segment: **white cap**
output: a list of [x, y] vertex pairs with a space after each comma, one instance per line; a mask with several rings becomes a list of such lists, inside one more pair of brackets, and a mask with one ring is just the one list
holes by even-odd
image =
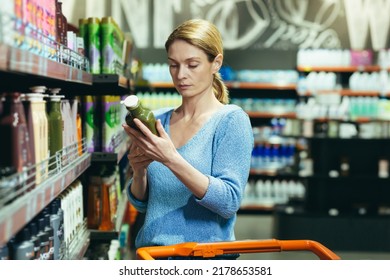
[[129, 108], [132, 108], [137, 107], [139, 100], [137, 96], [135, 95], [131, 95], [127, 97], [122, 101], [121, 100], [121, 104], [125, 104], [123, 105]]
[[51, 88], [49, 89], [52, 94], [51, 95], [47, 95], [47, 97], [49, 97], [51, 101], [58, 102], [62, 100], [60, 99], [66, 97], [63, 95], [57, 95], [61, 90], [61, 88]]
[[46, 96], [46, 95], [39, 93], [25, 93], [25, 100], [34, 101], [43, 101], [45, 96]]
[[35, 87], [30, 87], [30, 90], [34, 93], [43, 93], [48, 89], [44, 86], [33, 86]]
[[58, 94], [61, 90], [61, 88], [50, 88], [49, 90], [54, 96], [54, 94]]

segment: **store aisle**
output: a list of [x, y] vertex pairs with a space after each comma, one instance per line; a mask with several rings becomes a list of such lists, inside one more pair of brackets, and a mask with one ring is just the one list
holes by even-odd
[[[237, 240], [254, 239], [269, 239], [273, 238], [272, 233], [273, 219], [271, 215], [245, 215], [239, 214], [237, 220], [235, 233]], [[317, 256], [310, 252], [289, 251], [289, 252], [262, 253], [242, 254], [238, 260], [318, 260]], [[390, 252], [348, 252], [331, 250], [335, 253], [343, 260], [390, 260]]]

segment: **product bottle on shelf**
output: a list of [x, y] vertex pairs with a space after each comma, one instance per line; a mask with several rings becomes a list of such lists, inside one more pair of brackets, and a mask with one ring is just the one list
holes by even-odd
[[116, 214], [111, 212], [110, 201], [110, 192], [112, 188], [115, 188], [115, 167], [110, 167], [107, 165], [103, 168], [102, 179], [101, 192], [102, 214], [101, 221], [99, 226], [99, 230], [107, 231], [115, 229], [114, 228], [113, 216]]
[[28, 125], [33, 125], [32, 130], [29, 126], [29, 131], [33, 131], [30, 137], [34, 146], [34, 163], [36, 167], [35, 171], [36, 177], [36, 184], [42, 183], [44, 173], [41, 167], [43, 164], [46, 157], [48, 147], [45, 142], [45, 119], [42, 110], [42, 103], [44, 95], [40, 93], [25, 93], [24, 96], [24, 100], [25, 110], [28, 114]]
[[99, 19], [94, 17], [90, 17], [89, 19], [88, 17], [88, 44], [89, 56], [91, 73], [96, 74], [100, 74], [101, 72], [101, 36], [100, 21]]
[[9, 253], [8, 246], [7, 244], [3, 246], [0, 246], [0, 260], [9, 260]]
[[[39, 120], [34, 115], [36, 111], [34, 108], [35, 104], [31, 100], [26, 97], [26, 95], [22, 95], [22, 101], [26, 118], [26, 122], [29, 136], [29, 144], [31, 160], [32, 164], [36, 167], [38, 162], [36, 158], [37, 149], [36, 145], [38, 145], [36, 138], [39, 132], [34, 133], [34, 129], [38, 129], [35, 127], [39, 127]], [[31, 181], [32, 187], [40, 183], [40, 178], [34, 167], [30, 172], [29, 181]]]
[[53, 260], [54, 258], [54, 232], [53, 228], [50, 223], [50, 214], [49, 214], [45, 211], [43, 215], [45, 225], [44, 230], [47, 234], [49, 238], [49, 260]]
[[54, 201], [55, 205], [56, 203], [57, 214], [59, 218], [59, 224], [57, 234], [59, 241], [59, 259], [63, 259], [63, 257], [65, 253], [64, 231], [64, 213], [62, 208], [61, 207], [61, 200], [60, 198], [56, 198]]
[[2, 116], [0, 118], [0, 136], [0, 167], [14, 167], [18, 173], [22, 173], [24, 178], [22, 179], [27, 179], [27, 169], [32, 165], [31, 154], [31, 149], [29, 146], [29, 135], [24, 110], [20, 97], [20, 93], [6, 93], [5, 98]]
[[88, 187], [87, 220], [87, 227], [90, 229], [98, 229], [99, 225], [100, 225], [102, 213], [101, 212], [101, 189], [102, 179], [100, 175], [96, 169], [94, 169], [95, 174], [91, 174], [88, 179]]
[[28, 228], [29, 227], [31, 235], [31, 240], [34, 244], [34, 260], [40, 260], [41, 247], [41, 243], [40, 239], [37, 234], [38, 232], [38, 230], [37, 223], [33, 221], [29, 224]]
[[43, 217], [40, 217], [38, 220], [38, 231], [37, 236], [40, 240], [40, 249], [41, 247], [40, 255], [40, 259], [43, 260], [49, 260], [50, 258], [50, 250], [49, 235], [45, 230], [45, 221]]
[[158, 135], [158, 133], [156, 127], [156, 120], [154, 115], [152, 111], [147, 108], [143, 107], [140, 101], [136, 95], [130, 95], [124, 100], [120, 102], [127, 108], [128, 112], [126, 116], [126, 123], [130, 126], [136, 129], [138, 129], [133, 120], [135, 118], [139, 119], [143, 124], [148, 127], [153, 134]]
[[30, 94], [26, 94], [26, 96], [33, 96], [34, 100], [37, 104], [36, 109], [35, 108], [37, 116], [39, 116], [40, 120], [40, 129], [41, 131], [40, 136], [34, 139], [38, 141], [39, 147], [39, 155], [40, 153], [39, 162], [39, 170], [36, 172], [41, 174], [41, 180], [47, 179], [48, 173], [48, 165], [49, 151], [48, 128], [48, 119], [46, 111], [46, 101], [44, 100], [45, 94], [44, 94], [47, 89], [45, 86], [34, 86], [29, 89], [33, 92]]
[[49, 104], [48, 125], [49, 145], [50, 157], [51, 159], [49, 165], [49, 169], [53, 169], [57, 166], [55, 164], [57, 159], [54, 157], [58, 151], [60, 151], [63, 147], [63, 121], [61, 111], [61, 100], [64, 96], [58, 94], [60, 90], [59, 88], [50, 89], [51, 95], [49, 95]]
[[24, 227], [17, 236], [15, 245], [13, 246], [13, 250], [12, 255], [15, 260], [33, 260], [34, 258], [34, 244], [31, 240], [31, 235], [30, 231], [28, 227]]

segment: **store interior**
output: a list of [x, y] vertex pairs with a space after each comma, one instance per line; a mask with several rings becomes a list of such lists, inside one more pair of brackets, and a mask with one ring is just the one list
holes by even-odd
[[[255, 142], [251, 162], [251, 169], [235, 227], [236, 240], [312, 240], [321, 243], [343, 259], [390, 259], [390, 187], [389, 171], [390, 149], [390, 76], [389, 21], [381, 6], [374, 1], [326, 0], [304, 1], [167, 1], [165, 10], [161, 1], [99, 1], [99, 8], [88, 1], [4, 1], [0, 1], [0, 259], [78, 260], [87, 259], [135, 259], [134, 240], [144, 218], [127, 200], [126, 189], [132, 174], [127, 158], [130, 142], [121, 125], [125, 121], [127, 110], [120, 102], [129, 95], [136, 94], [144, 106], [152, 110], [180, 105], [181, 98], [172, 84], [163, 43], [172, 28], [185, 19], [199, 17], [210, 19], [220, 28], [225, 43], [224, 64], [220, 72], [229, 90], [230, 102], [243, 108], [250, 118]], [[278, 260], [319, 259], [310, 251], [293, 250], [288, 252], [268, 252], [241, 254], [240, 259]], [[390, 7], [390, 1], [383, 1], [386, 7]]]

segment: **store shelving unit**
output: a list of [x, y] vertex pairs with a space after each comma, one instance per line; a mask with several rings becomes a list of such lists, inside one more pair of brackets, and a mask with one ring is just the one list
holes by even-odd
[[114, 74], [93, 74], [92, 80], [93, 88], [91, 88], [91, 92], [96, 95], [97, 94], [103, 94], [124, 95], [129, 95], [131, 91], [130, 79], [120, 75]]
[[297, 65], [297, 70], [301, 72], [318, 72], [322, 71], [327, 72], [355, 72], [359, 71], [366, 72], [373, 72], [381, 70], [379, 65], [353, 66], [313, 66]]
[[73, 161], [60, 171], [37, 186], [31, 191], [27, 193], [10, 204], [5, 206], [0, 209], [0, 245], [4, 244], [24, 226], [30, 221], [39, 213], [55, 198], [86, 170], [90, 166], [91, 154], [85, 153]]
[[[267, 83], [249, 82], [229, 81], [225, 83], [228, 88], [237, 89], [256, 89], [281, 90], [293, 90], [297, 89], [295, 84], [285, 83]], [[148, 87], [152, 88], [169, 89], [174, 89], [174, 86], [172, 82], [154, 82], [150, 83], [146, 86], [141, 86], [138, 88], [144, 88]]]
[[[313, 162], [313, 175], [305, 178], [307, 184], [305, 200], [303, 204], [290, 207], [286, 205], [276, 207], [274, 211], [274, 235], [278, 238], [293, 239], [298, 236], [302, 239], [306, 236], [327, 244], [336, 250], [357, 250], [376, 251], [389, 250], [389, 238], [380, 232], [387, 231], [390, 226], [388, 220], [390, 200], [390, 193], [388, 188], [390, 181], [388, 177], [380, 178], [378, 171], [378, 159], [390, 159], [389, 138], [372, 138], [368, 139], [356, 137], [348, 138], [314, 136], [305, 138], [310, 145], [310, 152]], [[389, 98], [388, 94], [384, 95], [376, 91], [355, 91], [348, 88], [348, 78], [355, 72], [376, 72], [381, 70], [378, 65], [370, 66], [331, 67], [317, 66], [298, 66], [297, 70], [305, 74], [312, 71], [319, 72], [336, 72], [343, 89], [316, 92], [325, 94], [329, 92], [355, 97], [363, 96]], [[362, 117], [346, 121], [358, 125], [374, 122], [388, 123], [388, 121]], [[342, 158], [347, 158], [349, 167], [346, 175], [342, 173]], [[338, 120], [325, 118], [312, 120], [316, 122], [326, 122], [331, 121], [343, 122], [347, 120]], [[369, 233], [375, 233], [375, 238]]]
[[81, 91], [86, 88], [91, 87], [93, 83], [93, 79], [91, 74], [80, 69], [37, 55], [25, 50], [20, 49], [0, 43], [0, 48], [1, 52], [0, 59], [0, 67], [1, 75], [9, 80], [8, 84], [2, 83], [0, 86], [2, 90], [24, 90], [38, 83], [43, 82], [49, 86], [65, 87], [71, 91]]
[[93, 152], [92, 155], [92, 162], [110, 162], [119, 163], [126, 154], [128, 151], [130, 144], [130, 139], [125, 133], [121, 133], [118, 137], [120, 138], [118, 146], [116, 147], [114, 152]]
[[[40, 84], [50, 87], [59, 87], [66, 90], [67, 94], [82, 95], [88, 94], [95, 95], [124, 95], [130, 93], [130, 79], [116, 74], [104, 75], [94, 75], [82, 70], [30, 52], [0, 43], [0, 78], [8, 83], [0, 83], [0, 91], [12, 91], [27, 92], [29, 87]], [[127, 153], [129, 146], [128, 137], [121, 135], [114, 153], [84, 153], [69, 164], [62, 168], [60, 172], [48, 178], [33, 189], [10, 204], [0, 207], [0, 245], [4, 245], [21, 229], [80, 176], [95, 162], [109, 162], [118, 163]], [[68, 248], [67, 259], [82, 259], [91, 241], [91, 232], [85, 227], [77, 235]], [[121, 200], [121, 212], [126, 203]]]

